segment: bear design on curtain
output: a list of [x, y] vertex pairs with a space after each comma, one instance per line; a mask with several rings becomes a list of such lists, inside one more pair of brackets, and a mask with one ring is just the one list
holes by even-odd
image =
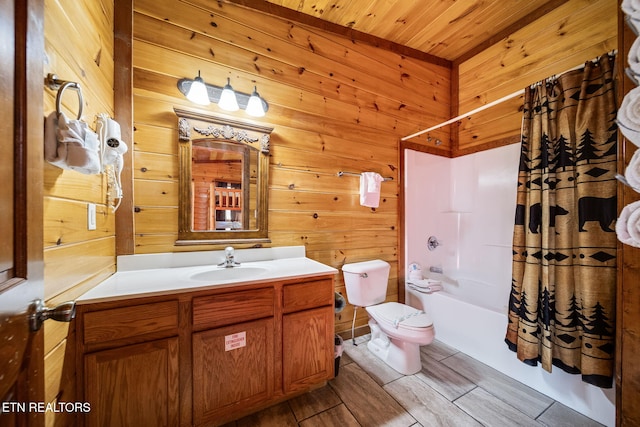
[[554, 79], [525, 90], [524, 116], [513, 245], [513, 274], [508, 315], [509, 319], [505, 341], [522, 362], [535, 366], [539, 361], [549, 373], [554, 365], [572, 374], [581, 374], [583, 381], [600, 387], [611, 388], [613, 379], [616, 269], [616, 164], [617, 137], [615, 88], [613, 70], [615, 56], [605, 55], [596, 62], [588, 62], [583, 69], [568, 72]]

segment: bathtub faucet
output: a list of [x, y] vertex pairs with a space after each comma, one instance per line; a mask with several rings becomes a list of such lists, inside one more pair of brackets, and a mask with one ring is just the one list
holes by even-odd
[[240, 263], [235, 261], [234, 251], [233, 247], [230, 246], [225, 248], [225, 261], [217, 265], [220, 267], [230, 268], [235, 267], [240, 265]]

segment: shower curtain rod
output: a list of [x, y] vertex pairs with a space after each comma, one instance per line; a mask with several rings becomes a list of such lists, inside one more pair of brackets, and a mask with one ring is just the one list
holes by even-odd
[[[450, 124], [477, 113], [491, 107], [525, 93], [525, 89], [520, 89], [520, 90], [472, 110], [464, 114], [459, 115], [453, 118], [432, 127], [401, 138], [402, 142], [431, 131]], [[584, 63], [563, 72], [562, 74], [579, 69], [584, 67]], [[616, 54], [618, 50], [613, 50], [607, 54]]]
[[412, 138], [442, 127], [479, 112], [513, 98], [519, 95], [524, 94], [524, 88], [518, 91], [491, 102], [468, 112], [464, 114], [459, 115], [453, 118], [439, 124], [418, 132], [405, 137], [401, 138], [401, 141], [405, 141]]

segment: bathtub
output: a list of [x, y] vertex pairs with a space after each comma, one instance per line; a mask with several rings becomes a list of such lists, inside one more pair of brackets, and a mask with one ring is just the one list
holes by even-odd
[[429, 313], [433, 320], [437, 340], [454, 348], [573, 409], [607, 426], [615, 426], [615, 389], [602, 389], [582, 382], [580, 376], [568, 374], [554, 366], [552, 374], [545, 371], [539, 366], [533, 368], [519, 361], [515, 353], [508, 349], [504, 341], [507, 324], [508, 289], [505, 293], [496, 286], [466, 278], [449, 278], [443, 281], [444, 290], [430, 294], [424, 294], [411, 290], [407, 286], [406, 303]]

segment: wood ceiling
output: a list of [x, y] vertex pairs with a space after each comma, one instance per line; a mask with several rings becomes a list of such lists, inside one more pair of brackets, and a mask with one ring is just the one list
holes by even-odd
[[235, 3], [294, 21], [321, 28], [394, 50], [404, 54], [437, 61], [441, 59], [458, 63], [519, 29], [562, 4], [568, 0], [355, 0], [228, 0]]

